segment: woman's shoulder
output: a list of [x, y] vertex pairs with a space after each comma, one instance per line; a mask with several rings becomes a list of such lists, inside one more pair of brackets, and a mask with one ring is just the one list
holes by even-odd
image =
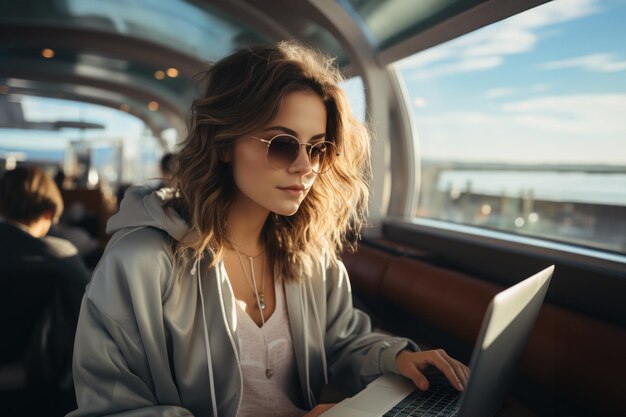
[[318, 264], [321, 269], [325, 270], [327, 274], [329, 273], [340, 277], [344, 274], [346, 269], [341, 257], [329, 251], [325, 251], [319, 260]]
[[[326, 288], [327, 293], [333, 289], [342, 287], [345, 285], [349, 286], [349, 280], [345, 266], [340, 258], [334, 257], [328, 253], [324, 253], [314, 264], [312, 274], [313, 279], [312, 282], [320, 281]], [[314, 279], [321, 276], [321, 280]]]
[[128, 257], [154, 256], [159, 253], [170, 253], [169, 244], [170, 246], [170, 239], [165, 231], [152, 227], [144, 226], [118, 230], [111, 238], [105, 250], [104, 255]]
[[150, 292], [149, 287], [157, 289], [159, 285], [161, 294], [168, 286], [172, 278], [173, 268], [173, 257], [168, 236], [164, 231], [150, 227], [140, 227], [121, 230], [113, 235], [103, 255], [94, 272], [90, 286], [89, 294], [95, 294], [100, 287], [107, 288], [118, 288], [131, 291], [135, 289], [144, 288], [140, 293]]

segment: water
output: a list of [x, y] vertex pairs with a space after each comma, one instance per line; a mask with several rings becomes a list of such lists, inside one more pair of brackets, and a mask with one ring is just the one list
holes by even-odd
[[609, 174], [567, 173], [544, 171], [529, 172], [525, 171], [468, 171], [444, 171], [440, 174], [437, 185], [438, 191], [466, 192], [469, 184], [472, 193], [499, 196], [505, 193], [511, 197], [518, 197], [532, 191], [534, 199], [559, 202], [572, 202], [626, 206], [626, 174]]

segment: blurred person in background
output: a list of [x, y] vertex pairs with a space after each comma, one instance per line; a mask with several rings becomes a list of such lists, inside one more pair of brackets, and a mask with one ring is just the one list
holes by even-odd
[[166, 187], [171, 187], [174, 185], [173, 180], [173, 176], [175, 165], [175, 155], [171, 153], [167, 153], [160, 159], [160, 166], [161, 180], [159, 184], [156, 188], [158, 189]]
[[[47, 236], [53, 236], [64, 239], [72, 243], [78, 251], [78, 253], [90, 270], [96, 265], [102, 253], [103, 249], [100, 245], [96, 237], [91, 235], [85, 228], [78, 226], [85, 216], [85, 212], [84, 208], [81, 204], [75, 203], [75, 204], [65, 208], [63, 215], [59, 218], [59, 221], [52, 224]], [[54, 177], [54, 182], [60, 191], [73, 188], [72, 184], [67, 181], [67, 177], [62, 167], [58, 167]]]
[[79, 256], [76, 247], [67, 240], [46, 235], [50, 228], [61, 216], [64, 206], [60, 191], [53, 180], [37, 167], [20, 167], [5, 173], [0, 180], [0, 324], [3, 334], [0, 338], [0, 415], [62, 415], [75, 404], [71, 371], [71, 360], [74, 337], [80, 304], [90, 273]]

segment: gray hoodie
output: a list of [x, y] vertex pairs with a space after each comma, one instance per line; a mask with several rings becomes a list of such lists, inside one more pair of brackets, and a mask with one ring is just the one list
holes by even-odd
[[[163, 204], [168, 195], [164, 190], [156, 192], [144, 187], [131, 187], [127, 192], [119, 212], [109, 220], [107, 231], [113, 235], [94, 273], [83, 300], [75, 341], [73, 369], [78, 407], [70, 416], [116, 415], [121, 416], [236, 416], [242, 397], [242, 383], [236, 322], [235, 298], [222, 262], [209, 270], [207, 257], [178, 276], [168, 248], [168, 235], [180, 241], [189, 227], [173, 210], [166, 213]], [[402, 349], [418, 350], [412, 341], [372, 332], [368, 315], [352, 307], [350, 283], [343, 264], [329, 266], [321, 259], [313, 274], [298, 282], [285, 283], [285, 290], [291, 333], [304, 406], [310, 408], [316, 406], [322, 386], [328, 380], [354, 392], [384, 372], [396, 372], [395, 357]]]

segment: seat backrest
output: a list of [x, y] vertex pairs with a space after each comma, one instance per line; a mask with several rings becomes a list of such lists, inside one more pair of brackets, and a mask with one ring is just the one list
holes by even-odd
[[26, 374], [25, 387], [29, 389], [37, 387], [49, 387], [53, 389], [67, 390], [74, 389], [71, 385], [71, 366], [74, 338], [78, 313], [78, 299], [74, 300], [76, 289], [65, 286], [69, 278], [61, 275], [68, 273], [50, 266], [46, 270], [46, 263], [33, 262], [22, 266], [20, 271], [10, 271], [0, 279], [0, 330], [3, 334], [0, 355], [1, 361], [0, 366], [20, 366]]
[[357, 253], [344, 253], [342, 259], [347, 269], [358, 278], [358, 288], [369, 296], [380, 296], [380, 289], [385, 272], [391, 261], [393, 256], [379, 250], [374, 249], [361, 244]]
[[38, 267], [26, 267], [19, 271], [10, 270], [2, 272], [2, 277], [0, 281], [0, 330], [3, 334], [0, 346], [0, 364], [4, 364], [23, 360], [24, 355], [33, 339], [33, 332], [41, 318], [42, 314], [46, 313], [50, 298], [54, 292], [55, 282], [55, 277], [51, 276], [50, 272]]

